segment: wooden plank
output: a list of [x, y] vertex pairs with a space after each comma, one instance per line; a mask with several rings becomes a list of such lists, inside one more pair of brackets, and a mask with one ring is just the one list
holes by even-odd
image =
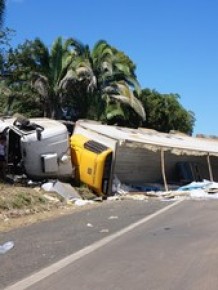
[[165, 169], [165, 164], [164, 155], [164, 151], [162, 148], [161, 153], [161, 170], [164, 183], [165, 191], [168, 191], [168, 186], [166, 178]]

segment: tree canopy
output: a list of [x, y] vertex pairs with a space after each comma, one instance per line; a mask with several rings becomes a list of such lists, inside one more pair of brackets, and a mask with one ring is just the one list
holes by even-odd
[[[88, 46], [76, 41], [74, 56], [75, 56], [70, 65], [66, 76], [62, 83], [63, 88], [69, 90], [77, 103], [76, 105], [79, 112], [82, 116], [85, 115], [95, 119], [108, 122], [113, 117], [117, 116], [125, 118], [124, 113], [123, 106], [129, 106], [143, 119], [145, 119], [145, 111], [140, 101], [138, 100], [137, 95], [141, 90], [134, 72], [134, 65], [130, 59], [123, 53], [110, 46], [106, 41], [101, 40], [96, 43], [92, 50]], [[67, 80], [68, 88], [66, 82]]]
[[[69, 119], [74, 121], [80, 118], [99, 120], [105, 123], [134, 127], [142, 126], [164, 132], [172, 130], [177, 130], [188, 134], [192, 134], [195, 121], [194, 113], [185, 109], [180, 102], [180, 96], [175, 93], [163, 94], [148, 88], [141, 90], [135, 71], [136, 67], [132, 61], [124, 52], [120, 51], [103, 40], [98, 41], [91, 50], [89, 46], [75, 39], [71, 38], [65, 40], [59, 36], [54, 42], [50, 49], [38, 38], [34, 40], [27, 40], [13, 49], [10, 49], [4, 62], [4, 67], [7, 73], [7, 78], [1, 81], [0, 88], [1, 97], [0, 106], [5, 114], [20, 112], [29, 117], [44, 116], [58, 119], [62, 118], [66, 111], [70, 109]], [[5, 44], [10, 42], [9, 31], [5, 30], [4, 34], [0, 35], [0, 42]]]
[[39, 38], [32, 41], [27, 41], [10, 52], [9, 55], [7, 68], [10, 76], [8, 86], [11, 87], [16, 83], [16, 92], [19, 84], [23, 86], [24, 82], [30, 89], [30, 83], [32, 89], [29, 93], [34, 95], [34, 92], [38, 94], [43, 101], [45, 109], [43, 115], [53, 118], [58, 115], [58, 109], [63, 105], [75, 105], [80, 115], [106, 121], [117, 115], [124, 117], [124, 111], [121, 106], [129, 105], [143, 120], [145, 117], [145, 110], [133, 91], [139, 92], [140, 88], [134, 73], [134, 66], [130, 59], [104, 41], [99, 41], [91, 51], [88, 46], [73, 39], [64, 40], [60, 37], [55, 40], [50, 50], [46, 46]]
[[177, 94], [161, 94], [155, 90], [143, 89], [140, 98], [146, 110], [147, 117], [146, 122], [144, 125], [148, 128], [156, 129], [156, 130], [164, 132], [168, 132], [172, 130], [180, 131], [188, 134], [192, 134], [195, 121], [195, 117], [193, 111], [188, 111], [183, 107], [179, 101], [181, 97]]

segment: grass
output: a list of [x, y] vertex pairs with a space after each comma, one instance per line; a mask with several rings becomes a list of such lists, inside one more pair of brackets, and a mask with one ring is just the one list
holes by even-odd
[[20, 209], [24, 207], [31, 207], [38, 204], [42, 204], [42, 205], [46, 204], [46, 199], [42, 196], [35, 195], [31, 194], [28, 192], [21, 192], [17, 194], [12, 201], [12, 207], [15, 208]]
[[[32, 188], [20, 186], [16, 186], [0, 183], [0, 232], [5, 232], [10, 230], [14, 228], [21, 227], [43, 220], [57, 217], [61, 215], [68, 214], [74, 211], [83, 210], [86, 208], [77, 207], [66, 202], [63, 197], [53, 192], [46, 192], [38, 188]], [[88, 188], [83, 186], [78, 190], [83, 198], [88, 198], [92, 199], [94, 196]]]
[[28, 188], [16, 186], [12, 186], [0, 184], [0, 214], [9, 214], [15, 210], [28, 210], [32, 212], [36, 211], [37, 212], [41, 211], [48, 210], [53, 206], [56, 207], [64, 204], [64, 200], [55, 193], [48, 193], [54, 199], [48, 199], [44, 196], [45, 192], [42, 190], [36, 190], [33, 188]]

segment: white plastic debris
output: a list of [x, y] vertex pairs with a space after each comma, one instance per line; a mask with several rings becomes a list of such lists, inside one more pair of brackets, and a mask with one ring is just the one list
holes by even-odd
[[218, 193], [218, 183], [216, 182], [212, 182], [210, 183], [205, 187], [205, 191], [209, 193]]
[[42, 184], [41, 188], [44, 190], [49, 192], [54, 191], [53, 188], [54, 182], [47, 182], [43, 184]]
[[112, 192], [117, 193], [119, 193], [121, 195], [125, 194], [134, 190], [133, 189], [132, 187], [121, 183], [117, 176], [115, 174], [112, 184]]
[[68, 183], [64, 183], [59, 181], [54, 181], [56, 182], [49, 182], [45, 183], [40, 187], [46, 191], [51, 192], [56, 192], [60, 195], [67, 200], [71, 200], [75, 198], [77, 199], [81, 199], [81, 197], [77, 191]]
[[107, 218], [110, 220], [118, 219], [118, 216], [111, 216]]
[[[209, 181], [204, 179], [203, 181], [199, 182], [191, 182], [191, 183], [186, 185], [179, 188], [178, 187], [178, 191], [183, 191], [187, 193], [187, 197], [193, 199], [218, 199], [218, 183]], [[177, 195], [175, 190], [175, 196]]]
[[99, 231], [101, 232], [99, 233], [108, 233], [110, 231], [107, 229], [103, 229]]
[[177, 190], [180, 191], [188, 191], [200, 189], [204, 189], [212, 184], [212, 182], [207, 180], [203, 180], [202, 182], [198, 182], [194, 181], [189, 184], [183, 186], [178, 188]]
[[41, 183], [36, 181], [30, 180], [28, 180], [27, 185], [33, 187], [41, 186], [40, 185]]
[[74, 204], [78, 206], [82, 206], [90, 204], [94, 204], [94, 201], [90, 200], [86, 200], [79, 199], [75, 200]]
[[87, 223], [87, 227], [93, 228], [92, 227], [94, 226], [90, 223]]
[[208, 193], [201, 189], [197, 189], [199, 190], [194, 190], [190, 191], [190, 197], [193, 199], [218, 199], [218, 195], [217, 193], [211, 194]]
[[114, 201], [121, 200], [121, 197], [118, 195], [113, 195], [115, 196], [110, 196], [106, 199], [109, 201]]
[[4, 254], [10, 250], [14, 247], [14, 242], [13, 241], [9, 241], [7, 242], [2, 245], [0, 245], [0, 254]]
[[127, 200], [133, 200], [142, 201], [147, 200], [148, 197], [146, 195], [138, 194], [127, 194], [123, 196], [122, 199]]

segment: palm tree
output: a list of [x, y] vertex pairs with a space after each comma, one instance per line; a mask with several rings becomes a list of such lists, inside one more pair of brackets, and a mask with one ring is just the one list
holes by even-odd
[[33, 41], [27, 41], [22, 45], [19, 46], [16, 50], [9, 54], [8, 68], [11, 73], [12, 82], [19, 84], [25, 83], [30, 84], [34, 92], [39, 95], [44, 106], [44, 116], [54, 118], [61, 103], [63, 90], [60, 85], [61, 81], [61, 78], [67, 74], [67, 70], [73, 56], [70, 52], [70, 47], [71, 43], [69, 41], [65, 41], [60, 37], [54, 41], [50, 51], [40, 39], [36, 39]]
[[60, 84], [62, 88], [77, 92], [77, 98], [78, 96], [78, 87], [81, 94], [83, 94], [79, 100], [79, 104], [89, 109], [89, 111], [84, 113], [84, 115], [93, 117], [98, 120], [105, 120], [107, 121], [116, 116], [125, 118], [123, 107], [123, 105], [128, 105], [143, 119], [145, 119], [145, 112], [141, 103], [135, 95], [140, 94], [140, 88], [130, 64], [130, 60], [122, 54], [112, 47], [105, 41], [101, 41], [97, 42], [92, 51], [81, 43], [73, 41], [74, 45], [77, 43], [76, 50], [73, 51], [74, 57], [68, 68], [68, 72], [62, 79]]
[[60, 37], [55, 40], [50, 50], [45, 45], [39, 38], [32, 41], [27, 41], [9, 54], [8, 69], [11, 73], [11, 81], [17, 85], [24, 83], [22, 82], [30, 83], [35, 92], [40, 96], [44, 107], [44, 116], [55, 118], [60, 107], [65, 105], [70, 106], [75, 106], [80, 113], [79, 117], [91, 118], [108, 122], [117, 118], [125, 119], [126, 116], [125, 111], [128, 104], [142, 119], [146, 118], [143, 106], [136, 96], [140, 92], [140, 88], [134, 73], [134, 67], [128, 57], [121, 53], [104, 41], [99, 41], [91, 52], [89, 47], [72, 38], [65, 41]]
[[3, 24], [4, 17], [5, 7], [5, 0], [0, 0], [0, 28]]

